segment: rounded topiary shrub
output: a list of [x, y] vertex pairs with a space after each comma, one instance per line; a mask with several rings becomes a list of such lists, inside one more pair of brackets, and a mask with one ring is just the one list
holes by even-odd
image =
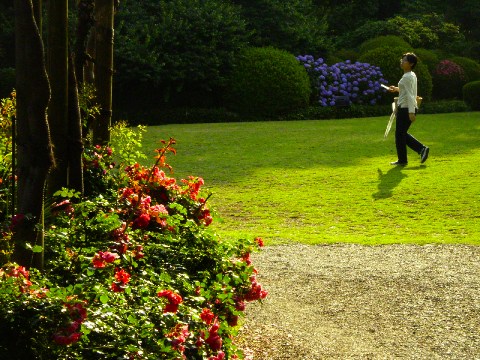
[[311, 91], [309, 78], [306, 71], [293, 55], [283, 50], [269, 47], [265, 48], [249, 48], [244, 50], [237, 59], [230, 81], [229, 92], [226, 97], [230, 108], [243, 116], [273, 118], [308, 105]]
[[[400, 47], [391, 48], [387, 47], [373, 49], [360, 56], [359, 61], [369, 63], [373, 65], [379, 66], [382, 72], [384, 79], [386, 79], [390, 85], [396, 85], [403, 75], [403, 71], [400, 67], [400, 62], [402, 55], [408, 51]], [[423, 97], [425, 99], [430, 99], [432, 95], [432, 76], [431, 76], [427, 66], [420, 59], [414, 70], [418, 80], [418, 95]]]
[[433, 72], [440, 59], [437, 53], [431, 50], [420, 48], [419, 49], [415, 49], [414, 53], [418, 56], [419, 61], [420, 61], [427, 66], [431, 74]]
[[362, 54], [374, 49], [387, 47], [390, 48], [403, 48], [405, 52], [413, 47], [407, 42], [400, 37], [392, 35], [388, 35], [386, 36], [380, 36], [366, 41], [361, 44], [358, 51]]
[[463, 92], [463, 98], [465, 102], [469, 106], [470, 106], [472, 110], [480, 110], [480, 80], [476, 81], [470, 82], [464, 85], [462, 90]]
[[450, 60], [459, 65], [464, 71], [466, 79], [466, 82], [470, 82], [478, 80], [480, 80], [480, 64], [476, 61], [470, 58], [464, 57], [456, 56], [449, 59]]
[[442, 60], [437, 65], [432, 73], [433, 83], [433, 96], [437, 99], [458, 99], [462, 98], [462, 88], [467, 82], [467, 78], [462, 67], [456, 63], [450, 60]]

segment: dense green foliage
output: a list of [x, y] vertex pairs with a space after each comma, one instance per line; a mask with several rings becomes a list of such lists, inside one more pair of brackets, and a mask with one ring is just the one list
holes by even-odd
[[[242, 355], [233, 342], [239, 317], [243, 314], [246, 302], [263, 299], [268, 294], [256, 280], [256, 271], [251, 264], [250, 253], [264, 244], [260, 238], [234, 241], [221, 238], [208, 228], [214, 219], [207, 204], [211, 194], [203, 188], [204, 182], [201, 177], [189, 176], [179, 182], [168, 175], [167, 155], [175, 153], [174, 140], [170, 139], [157, 148], [155, 165], [146, 167], [134, 162], [127, 166], [114, 165], [112, 148], [97, 146], [86, 150], [83, 159], [87, 185], [85, 197], [67, 189], [59, 191], [46, 209], [45, 238], [45, 268], [43, 274], [9, 262], [12, 251], [11, 237], [19, 223], [28, 220], [28, 214], [18, 214], [1, 222], [0, 293], [0, 353], [7, 359], [127, 359], [131, 358], [154, 359], [235, 359]], [[120, 135], [115, 143], [122, 142], [128, 145], [121, 150], [118, 159], [128, 161], [136, 158], [141, 147], [137, 132], [118, 127], [115, 134]], [[42, 251], [41, 247], [35, 246], [33, 252]]]
[[474, 110], [480, 110], [480, 81], [474, 81], [468, 83], [463, 86], [463, 97], [465, 102]]
[[[14, 120], [16, 104], [16, 97], [14, 92], [11, 97], [0, 100], [0, 223], [6, 220], [9, 216], [13, 216], [12, 211], [12, 198], [11, 194], [12, 184], [12, 150], [13, 142], [12, 125]], [[8, 251], [10, 245], [0, 240], [0, 262], [4, 259], [3, 257], [4, 251]]]
[[480, 64], [474, 60], [469, 58], [457, 56], [448, 59], [459, 65], [463, 70], [466, 78], [466, 82], [470, 82], [478, 80], [480, 80]]
[[418, 48], [414, 51], [417, 56], [418, 56], [419, 60], [420, 61], [427, 66], [430, 73], [431, 74], [435, 68], [439, 61], [439, 55], [434, 51], [422, 48]]
[[[384, 116], [391, 113], [391, 104], [394, 95], [385, 95], [384, 104], [375, 106], [367, 105], [351, 105], [347, 107], [330, 107], [310, 106], [306, 108], [289, 114], [285, 116], [280, 117], [281, 120], [297, 120], [322, 119], [326, 120], [333, 119], [346, 119], [372, 117]], [[425, 98], [419, 110], [421, 114], [449, 113], [454, 112], [467, 112], [469, 109], [465, 102], [461, 100], [447, 100], [431, 102]]]
[[314, 0], [264, 0], [260, 1], [242, 0], [233, 0], [232, 2], [240, 6], [240, 13], [247, 23], [247, 28], [251, 33], [250, 42], [252, 46], [260, 47], [271, 46], [277, 48], [283, 49], [293, 54], [312, 53], [319, 55], [324, 54], [332, 47], [329, 37], [325, 36], [328, 28], [327, 18], [324, 15], [326, 10], [321, 7], [314, 6]]
[[169, 104], [177, 106], [214, 105], [220, 101], [219, 97], [225, 86], [225, 80], [237, 52], [246, 45], [247, 37], [244, 20], [240, 17], [237, 8], [227, 2], [219, 2], [215, 0], [198, 1], [183, 0], [163, 1], [124, 1], [116, 17], [116, 34], [115, 57], [117, 71], [115, 79], [115, 90], [118, 107], [125, 109], [131, 95], [136, 94], [137, 106], [157, 104]]
[[[391, 84], [397, 84], [403, 74], [403, 73], [400, 67], [400, 61], [402, 54], [406, 52], [404, 48], [400, 47], [381, 47], [368, 51], [358, 59], [363, 62], [367, 62], [380, 67], [381, 68], [385, 79]], [[419, 61], [414, 70], [418, 79], [418, 94], [426, 99], [430, 99], [432, 95], [432, 78], [426, 65]]]
[[239, 57], [232, 75], [228, 92], [229, 104], [236, 111], [243, 115], [252, 117], [256, 116], [271, 117], [287, 113], [307, 105], [310, 98], [310, 82], [306, 72], [294, 56], [285, 51], [272, 48], [248, 48]]
[[[272, 46], [287, 51], [293, 55], [309, 54], [317, 58], [321, 57], [330, 65], [343, 61], [357, 61], [361, 53], [379, 46], [377, 38], [386, 36], [390, 47], [402, 47], [401, 52], [416, 49], [422, 62], [428, 66], [431, 76], [440, 60], [456, 59], [466, 73], [467, 81], [473, 80], [476, 65], [457, 58], [469, 58], [477, 63], [480, 55], [480, 32], [475, 20], [480, 13], [478, 2], [474, 0], [461, 0], [453, 3], [436, 0], [387, 1], [369, 0], [306, 0], [267, 0], [257, 1], [235, 0], [228, 1], [214, 0], [152, 0], [140, 1], [126, 0], [120, 2], [116, 13], [114, 95], [114, 118], [139, 123], [151, 123], [169, 121], [191, 122], [197, 113], [199, 121], [215, 121], [224, 116], [232, 120], [240, 115], [225, 111], [225, 96], [233, 64], [244, 48]], [[6, 97], [11, 89], [12, 68], [14, 64], [14, 20], [12, 3], [0, 2], [0, 69], [3, 73], [0, 82], [0, 90]], [[77, 19], [76, 2], [69, 0], [69, 19]], [[75, 44], [75, 28], [72, 20], [69, 31], [71, 44]], [[422, 93], [429, 94], [429, 81], [423, 85]], [[48, 18], [44, 17], [43, 29], [47, 29]], [[133, 93], [135, 96], [135, 106], [131, 106]], [[393, 41], [391, 35], [403, 39]], [[381, 68], [383, 74], [391, 71]]]
[[410, 51], [413, 47], [405, 40], [398, 36], [393, 35], [381, 36], [370, 39], [363, 42], [359, 47], [359, 51], [361, 55], [371, 50], [384, 47], [401, 48], [405, 49], [404, 52]]

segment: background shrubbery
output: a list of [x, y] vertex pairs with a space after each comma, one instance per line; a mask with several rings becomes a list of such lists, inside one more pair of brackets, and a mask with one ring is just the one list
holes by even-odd
[[477, 111], [480, 110], [480, 81], [472, 81], [474, 82], [467, 83], [463, 88], [463, 96], [465, 100], [465, 101], [472, 109]]
[[443, 60], [438, 63], [433, 72], [433, 95], [438, 99], [449, 99], [453, 98], [460, 99], [462, 98], [462, 87], [467, 83], [467, 77], [462, 67], [450, 60]]
[[242, 115], [249, 117], [274, 117], [304, 107], [308, 104], [310, 96], [310, 83], [306, 72], [293, 55], [287, 52], [273, 48], [248, 48], [239, 56], [230, 80], [228, 95], [228, 102], [231, 108]]
[[[366, 62], [378, 66], [382, 70], [384, 78], [388, 81], [389, 84], [397, 84], [403, 74], [403, 73], [400, 67], [400, 62], [402, 55], [406, 52], [404, 48], [379, 47], [368, 51], [359, 58], [359, 61]], [[418, 94], [425, 99], [430, 99], [432, 95], [432, 79], [427, 66], [421, 62], [421, 59], [414, 70], [418, 79]]]

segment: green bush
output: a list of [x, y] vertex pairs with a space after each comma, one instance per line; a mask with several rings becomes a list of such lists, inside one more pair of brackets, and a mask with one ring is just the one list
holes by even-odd
[[169, 108], [137, 109], [131, 109], [128, 111], [117, 112], [115, 118], [118, 122], [118, 119], [127, 120], [129, 125], [139, 125], [137, 124], [148, 125], [175, 124], [200, 123], [238, 122], [242, 120], [237, 113], [228, 110], [224, 108], [204, 108], [182, 107], [180, 108]]
[[385, 36], [381, 36], [368, 40], [364, 42], [360, 45], [359, 49], [360, 55], [372, 50], [379, 48], [403, 48], [405, 53], [406, 52], [413, 48], [409, 43], [402, 39], [401, 37], [392, 35]]
[[114, 97], [118, 108], [130, 108], [132, 94], [136, 95], [136, 105], [145, 109], [157, 107], [162, 103], [175, 106], [214, 106], [221, 103], [222, 90], [225, 86], [226, 76], [239, 49], [248, 45], [248, 35], [244, 21], [241, 17], [238, 7], [229, 2], [213, 0], [146, 0], [142, 1], [120, 1], [120, 9], [116, 16], [115, 41], [115, 76]]
[[260, 1], [244, 0], [236, 0], [231, 2], [238, 5], [243, 19], [245, 19], [248, 32], [251, 34], [249, 43], [254, 47], [265, 47], [269, 46], [282, 49], [294, 54], [311, 52], [318, 53], [322, 53], [331, 48], [331, 37], [327, 36], [328, 28], [328, 23], [324, 13], [314, 0], [264, 0]]
[[464, 85], [462, 90], [463, 92], [463, 98], [466, 103], [470, 106], [472, 110], [480, 110], [480, 80], [476, 81], [470, 82]]
[[470, 82], [478, 80], [480, 80], [480, 64], [476, 61], [470, 58], [465, 57], [455, 56], [448, 59], [459, 65], [463, 70], [465, 74], [466, 78], [466, 82]]
[[228, 99], [229, 106], [235, 111], [247, 117], [274, 117], [308, 105], [311, 91], [309, 78], [306, 71], [294, 56], [282, 50], [269, 47], [267, 48], [248, 48], [238, 58], [231, 78]]
[[359, 54], [358, 52], [352, 49], [340, 49], [333, 53], [333, 56], [340, 59], [340, 61], [344, 61], [349, 60], [353, 63], [357, 61]]
[[418, 57], [419, 61], [420, 61], [427, 66], [430, 73], [431, 75], [439, 61], [440, 58], [437, 52], [431, 50], [420, 48], [417, 49], [416, 48], [414, 52]]
[[360, 26], [356, 27], [352, 27], [353, 31], [346, 32], [339, 36], [337, 42], [339, 46], [349, 48], [356, 48], [360, 44], [370, 39], [389, 34], [393, 34], [395, 31], [389, 23], [383, 20], [377, 21], [368, 20]]
[[[400, 67], [400, 61], [402, 54], [408, 51], [408, 49], [397, 47], [392, 48], [388, 47], [381, 48], [378, 48], [368, 51], [359, 58], [359, 61], [369, 63], [380, 67], [385, 79], [391, 84], [397, 84], [403, 74], [403, 73]], [[423, 97], [426, 100], [430, 99], [432, 95], [432, 78], [427, 66], [420, 59], [414, 71], [416, 73], [418, 80], [418, 95]]]
[[[308, 107], [299, 111], [293, 112], [282, 117], [282, 120], [323, 120], [353, 118], [361, 118], [385, 116], [389, 116], [391, 112], [391, 104], [386, 105], [378, 105], [374, 106], [368, 105], [354, 105], [343, 107], [333, 107], [311, 106]], [[424, 101], [419, 109], [421, 114], [449, 113], [460, 112], [464, 112], [469, 110], [465, 101], [453, 100], [432, 101]]]
[[469, 110], [468, 106], [464, 101], [460, 100], [439, 100], [435, 101], [424, 101], [421, 106], [420, 111], [422, 113], [427, 114], [446, 113], [465, 112]]

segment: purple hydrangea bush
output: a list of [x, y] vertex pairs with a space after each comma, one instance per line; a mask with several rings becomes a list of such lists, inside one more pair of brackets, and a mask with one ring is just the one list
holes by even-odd
[[382, 98], [382, 94], [387, 91], [380, 86], [387, 83], [379, 67], [366, 63], [357, 62], [353, 63], [349, 60], [335, 64], [330, 66], [326, 64], [323, 58], [314, 59], [313, 55], [301, 55], [296, 58], [306, 69], [314, 85], [316, 93], [318, 94], [318, 101], [321, 106], [336, 106], [335, 98], [338, 96], [347, 96], [350, 104], [369, 104], [374, 105]]

